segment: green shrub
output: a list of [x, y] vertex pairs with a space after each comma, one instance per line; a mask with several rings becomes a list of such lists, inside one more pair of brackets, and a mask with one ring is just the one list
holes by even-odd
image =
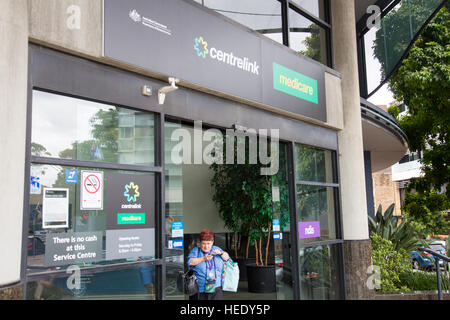
[[418, 291], [437, 290], [437, 286], [436, 275], [435, 273], [413, 272], [407, 272], [400, 274], [400, 280], [403, 285], [409, 288], [414, 291]]
[[[414, 291], [433, 291], [437, 290], [437, 278], [435, 272], [407, 272], [400, 274], [400, 280], [403, 285], [409, 288]], [[445, 272], [441, 272], [441, 284], [442, 290], [448, 290], [449, 282], [449, 276]]]
[[384, 293], [387, 293], [401, 291], [411, 291], [408, 287], [401, 282], [400, 278], [400, 274], [412, 271], [409, 254], [403, 249], [395, 250], [391, 241], [384, 239], [376, 234], [372, 233], [371, 235], [372, 245], [372, 255], [373, 265], [379, 267], [380, 271], [380, 285], [379, 290]]
[[382, 207], [380, 204], [374, 218], [368, 216], [369, 222], [370, 233], [374, 233], [383, 238], [392, 242], [394, 249], [398, 251], [401, 248], [407, 251], [407, 252], [415, 250], [420, 246], [429, 247], [426, 241], [419, 238], [418, 237], [414, 227], [412, 226], [410, 222], [403, 218], [393, 216], [395, 204], [393, 202], [383, 214]]

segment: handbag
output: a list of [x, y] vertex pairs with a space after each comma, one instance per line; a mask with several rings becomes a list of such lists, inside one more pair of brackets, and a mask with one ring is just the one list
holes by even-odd
[[237, 292], [237, 290], [239, 282], [239, 267], [237, 263], [238, 262], [234, 262], [230, 259], [229, 259], [225, 262], [222, 277], [222, 290], [224, 291]]
[[[188, 295], [193, 295], [198, 293], [198, 280], [193, 269], [189, 267], [189, 270], [185, 272], [181, 271], [179, 271], [177, 279], [177, 286], [178, 290]], [[199, 249], [198, 251], [197, 258], [199, 255]]]
[[189, 295], [193, 295], [198, 293], [198, 281], [197, 277], [196, 277], [193, 269], [189, 269], [186, 273], [180, 271], [178, 275], [177, 286], [179, 291], [183, 292], [185, 294]]

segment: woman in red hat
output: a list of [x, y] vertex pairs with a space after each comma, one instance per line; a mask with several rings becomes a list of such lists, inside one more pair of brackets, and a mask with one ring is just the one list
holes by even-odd
[[198, 300], [221, 300], [223, 296], [222, 287], [222, 275], [224, 267], [224, 262], [229, 259], [229, 254], [220, 248], [214, 245], [214, 233], [206, 228], [200, 234], [200, 248], [196, 247], [192, 249], [188, 256], [187, 263], [188, 267], [193, 268], [198, 281], [199, 289]]

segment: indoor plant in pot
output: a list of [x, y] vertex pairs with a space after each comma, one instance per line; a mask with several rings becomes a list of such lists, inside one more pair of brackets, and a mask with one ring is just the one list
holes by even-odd
[[[247, 274], [245, 266], [249, 260], [249, 250], [250, 240], [248, 236], [250, 226], [249, 215], [245, 214], [251, 209], [251, 199], [249, 194], [242, 192], [245, 181], [249, 178], [252, 168], [247, 165], [229, 164], [231, 165], [214, 163], [209, 166], [214, 173], [210, 183], [214, 189], [213, 201], [215, 202], [222, 219], [226, 228], [230, 230], [234, 233], [233, 238], [233, 251], [231, 252], [233, 260], [237, 261], [240, 268], [240, 281], [247, 281]], [[240, 245], [238, 243], [238, 233], [242, 238], [247, 237], [247, 242], [245, 254], [241, 255]]]
[[[248, 145], [246, 143], [245, 162], [241, 160], [241, 164], [223, 164], [213, 163], [210, 167], [214, 172], [211, 183], [214, 189], [213, 200], [216, 204], [226, 227], [235, 233], [239, 233], [248, 239], [245, 256], [247, 259], [250, 246], [255, 249], [255, 256], [254, 263], [247, 265], [248, 286], [250, 292], [275, 292], [275, 265], [268, 265], [269, 248], [272, 225], [272, 176], [261, 175], [262, 164], [250, 164], [248, 158]], [[244, 266], [240, 265], [241, 279], [243, 274]], [[238, 257], [237, 246], [235, 247], [235, 257]], [[235, 156], [237, 151], [235, 147]]]

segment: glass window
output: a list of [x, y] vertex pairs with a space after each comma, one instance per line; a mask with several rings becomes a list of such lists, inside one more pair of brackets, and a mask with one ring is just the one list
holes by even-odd
[[327, 65], [327, 41], [326, 30], [320, 27], [316, 24], [293, 10], [289, 8], [289, 43], [291, 48], [299, 53], [309, 57], [323, 64]]
[[272, 190], [273, 212], [273, 227], [274, 239], [273, 243], [275, 256], [277, 300], [292, 300], [294, 296], [293, 291], [293, 281], [292, 268], [293, 264], [291, 250], [291, 238], [289, 198], [288, 173], [287, 160], [288, 154], [287, 150], [288, 146], [284, 143], [280, 143], [279, 148], [279, 169], [276, 175], [272, 175]]
[[404, 1], [398, 2], [388, 13], [381, 18], [380, 25], [371, 27], [364, 35], [365, 59], [367, 90], [370, 97], [375, 89], [393, 72], [401, 60], [409, 46], [416, 37], [418, 33], [428, 19], [443, 2], [440, 0], [412, 0]]
[[295, 148], [296, 158], [296, 180], [299, 181], [321, 182], [330, 183], [336, 182], [333, 176], [332, 154], [331, 151], [319, 149], [297, 144]]
[[299, 244], [336, 239], [335, 224], [335, 200], [334, 198], [335, 188], [329, 187], [319, 186], [297, 185], [297, 208], [298, 234]]
[[94, 161], [154, 166], [154, 116], [150, 113], [132, 110], [105, 104], [34, 90], [33, 95], [32, 144], [31, 154], [35, 156]]
[[[165, 122], [164, 126], [165, 134], [165, 168], [166, 172], [165, 179], [165, 187], [166, 241], [166, 299], [185, 299], [184, 293], [178, 290], [177, 285], [177, 274], [184, 271], [184, 244], [183, 205], [183, 165], [173, 163], [172, 152], [173, 148], [181, 141], [181, 137], [177, 140], [172, 140], [172, 133], [176, 130], [181, 128], [181, 124], [172, 122]], [[176, 161], [179, 159], [173, 159]]]
[[29, 202], [30, 215], [28, 241], [28, 268], [30, 273], [55, 271], [74, 265], [84, 267], [113, 263], [152, 260], [155, 255], [155, 174], [130, 171], [32, 164], [30, 169], [31, 183]]
[[301, 7], [310, 13], [323, 20], [326, 21], [326, 7], [325, 0], [292, 0], [290, 1]]
[[143, 266], [128, 269], [90, 274], [85, 273], [81, 270], [73, 269], [67, 277], [55, 278], [26, 283], [26, 300], [68, 300], [91, 299], [132, 299], [155, 300], [156, 274], [155, 270], [157, 266]]
[[248, 0], [244, 1], [218, 0], [198, 0], [198, 2], [235, 21], [251, 29], [261, 33], [270, 38], [280, 43], [283, 43], [282, 35], [281, 2], [274, 0]]
[[329, 300], [340, 299], [339, 274], [340, 261], [338, 251], [340, 245], [318, 245], [320, 246], [308, 247], [299, 249], [300, 278], [301, 286], [301, 300]]

